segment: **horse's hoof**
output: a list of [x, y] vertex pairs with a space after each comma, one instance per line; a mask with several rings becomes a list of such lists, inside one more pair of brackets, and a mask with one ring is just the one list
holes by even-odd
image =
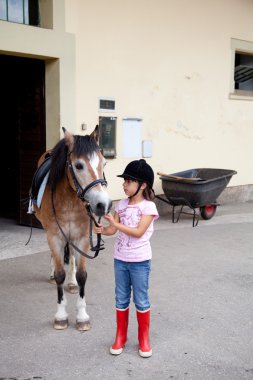
[[56, 282], [54, 276], [50, 276], [49, 282], [52, 284], [56, 285]]
[[91, 327], [90, 321], [89, 320], [87, 321], [76, 321], [76, 329], [79, 331], [88, 331]]
[[68, 325], [68, 319], [64, 320], [55, 320], [54, 323], [54, 328], [57, 330], [62, 330], [67, 329]]
[[72, 284], [68, 284], [68, 287], [67, 288], [69, 293], [74, 294], [78, 293], [79, 289], [78, 285]]

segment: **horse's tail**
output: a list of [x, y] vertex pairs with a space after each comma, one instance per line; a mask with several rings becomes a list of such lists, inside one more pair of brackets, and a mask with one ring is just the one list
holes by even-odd
[[69, 248], [69, 243], [66, 243], [65, 247], [64, 248], [64, 262], [65, 264], [69, 264], [69, 259], [70, 255]]

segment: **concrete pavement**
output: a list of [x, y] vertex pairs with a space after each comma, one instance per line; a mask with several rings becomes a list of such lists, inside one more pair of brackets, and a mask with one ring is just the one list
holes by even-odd
[[106, 248], [95, 261], [88, 261], [88, 279], [86, 289], [87, 310], [91, 318], [92, 329], [84, 334], [75, 330], [76, 295], [67, 294], [70, 327], [64, 331], [53, 330], [52, 323], [56, 308], [56, 288], [48, 282], [50, 256], [43, 231], [35, 229], [30, 245], [25, 246], [29, 233], [29, 228], [16, 226], [1, 220], [0, 277], [0, 379], [40, 379], [47, 380], [120, 379], [227, 380], [253, 379], [253, 209], [253, 202], [238, 204], [231, 204], [218, 207], [216, 215], [209, 221], [200, 220], [199, 225], [193, 228], [189, 217], [183, 215], [177, 224], [171, 224], [171, 215], [165, 215], [156, 222], [156, 230], [152, 238], [153, 254], [150, 293], [152, 308], [151, 335], [153, 355], [150, 359], [140, 358], [138, 354], [136, 317], [133, 304], [131, 304], [128, 342], [124, 351], [118, 358], [109, 355], [109, 346], [113, 341], [115, 332], [114, 287], [112, 250], [114, 238], [105, 238]]

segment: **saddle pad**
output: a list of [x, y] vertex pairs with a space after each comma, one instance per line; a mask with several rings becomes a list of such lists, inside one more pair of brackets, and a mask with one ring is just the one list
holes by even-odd
[[42, 164], [38, 167], [33, 177], [32, 184], [30, 190], [30, 198], [33, 200], [37, 198], [40, 189], [43, 181], [47, 174], [47, 178], [48, 180], [49, 169], [50, 171], [52, 159], [50, 155], [49, 157], [45, 159]]
[[49, 173], [49, 171], [45, 176], [39, 189], [39, 190], [36, 202], [37, 207], [40, 208], [42, 199], [44, 194], [45, 189], [47, 184]]

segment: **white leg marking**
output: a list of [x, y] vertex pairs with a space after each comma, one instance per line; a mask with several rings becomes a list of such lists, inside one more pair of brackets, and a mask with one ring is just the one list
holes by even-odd
[[83, 299], [79, 296], [77, 300], [77, 311], [78, 309], [77, 316], [77, 322], [84, 322], [89, 320], [89, 316], [86, 311], [86, 305], [85, 296]]
[[55, 269], [54, 262], [53, 258], [51, 256], [50, 267], [50, 278], [54, 278], [54, 273]]
[[66, 309], [67, 301], [65, 295], [63, 295], [63, 301], [62, 299], [61, 304], [57, 304], [57, 311], [55, 315], [55, 320], [59, 321], [64, 320], [66, 320], [68, 317], [68, 313], [67, 315]]
[[76, 263], [74, 255], [71, 255], [70, 257], [68, 273], [68, 284], [75, 285], [77, 285], [76, 276]]

